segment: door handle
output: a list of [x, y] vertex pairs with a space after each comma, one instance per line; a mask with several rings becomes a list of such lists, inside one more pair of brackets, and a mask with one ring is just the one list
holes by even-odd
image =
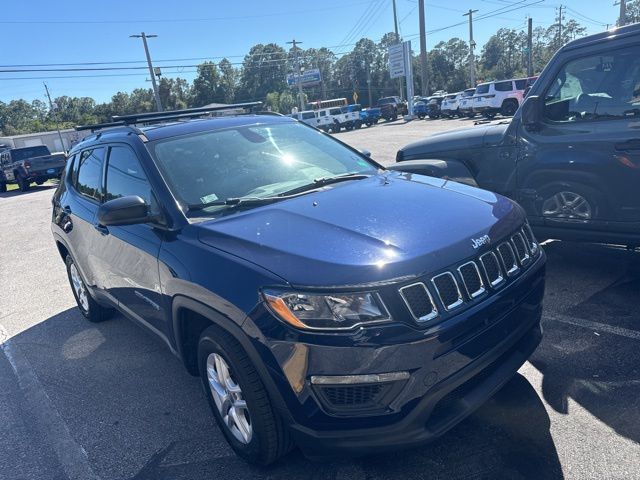
[[624, 142], [618, 143], [614, 145], [615, 149], [618, 151], [623, 151], [640, 150], [640, 139], [634, 139]]
[[101, 235], [108, 235], [109, 233], [109, 231], [107, 227], [99, 224], [95, 224], [94, 227]]

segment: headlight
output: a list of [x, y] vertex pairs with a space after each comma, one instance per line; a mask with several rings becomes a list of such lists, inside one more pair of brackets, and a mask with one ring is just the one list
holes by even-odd
[[296, 292], [284, 292], [266, 291], [262, 293], [268, 306], [281, 319], [296, 328], [329, 330], [348, 329], [362, 323], [382, 322], [391, 319], [378, 294], [374, 292], [323, 294], [315, 294]]

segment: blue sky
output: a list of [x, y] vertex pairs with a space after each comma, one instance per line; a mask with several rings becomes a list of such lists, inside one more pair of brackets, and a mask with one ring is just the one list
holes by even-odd
[[[121, 66], [145, 66], [141, 40], [128, 37], [141, 31], [159, 35], [148, 42], [156, 66], [195, 65], [203, 58], [212, 58], [216, 61], [225, 56], [238, 63], [253, 44], [274, 42], [286, 47], [285, 42], [293, 38], [303, 41], [303, 48], [331, 46], [336, 53], [348, 52], [356, 39], [366, 36], [376, 41], [386, 32], [393, 30], [392, 0], [325, 0], [321, 2], [282, 0], [240, 0], [233, 2], [194, 0], [156, 0], [152, 2], [113, 0], [105, 2], [66, 0], [4, 0], [1, 21], [3, 36], [0, 70], [6, 70], [11, 65], [93, 62], [135, 62], [112, 65], [94, 65], [98, 68]], [[618, 10], [610, 0], [426, 0], [427, 43], [429, 49], [439, 41], [455, 37], [468, 38], [468, 27], [462, 13], [470, 8], [478, 9], [477, 18], [484, 14], [494, 15], [474, 22], [474, 35], [479, 47], [500, 27], [524, 29], [527, 14], [533, 18], [535, 26], [548, 26], [553, 23], [559, 2], [568, 7], [565, 19], [575, 18], [594, 34], [615, 22]], [[43, 80], [47, 81], [53, 96], [91, 96], [99, 102], [109, 100], [113, 93], [151, 86], [143, 69], [129, 71], [0, 73], [0, 100], [44, 98]], [[412, 39], [414, 50], [418, 50], [418, 25], [417, 0], [397, 0], [401, 34]], [[165, 69], [167, 75], [193, 79], [192, 67]]]

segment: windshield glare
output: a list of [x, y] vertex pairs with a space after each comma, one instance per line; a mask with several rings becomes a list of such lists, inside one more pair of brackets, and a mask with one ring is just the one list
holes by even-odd
[[[317, 179], [353, 173], [372, 174], [377, 173], [377, 168], [361, 156], [323, 134], [298, 123], [284, 123], [268, 125], [255, 125], [205, 132], [160, 140], [147, 144], [167, 183], [179, 201], [185, 205], [201, 205], [240, 197], [261, 198], [275, 196], [296, 188], [311, 184]], [[226, 207], [223, 205], [214, 205], [204, 211], [215, 211]]]

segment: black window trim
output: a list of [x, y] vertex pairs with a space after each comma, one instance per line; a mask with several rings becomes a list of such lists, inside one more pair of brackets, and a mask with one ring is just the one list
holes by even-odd
[[[627, 42], [619, 46], [591, 50], [587, 53], [580, 53], [580, 49], [571, 51], [572, 54], [555, 69], [551, 75], [545, 75], [545, 80], [549, 77], [553, 80], [557, 78], [561, 70], [565, 68], [568, 63], [583, 58], [609, 54], [616, 51], [640, 46], [640, 41], [635, 41], [631, 42]], [[544, 104], [542, 111], [542, 124], [550, 126], [569, 125], [579, 125], [587, 123], [604, 122], [629, 121], [629, 118], [622, 117], [618, 118], [596, 119], [586, 119], [578, 122], [562, 121], [556, 121], [547, 118], [545, 112], [547, 94], [552, 87], [554, 83], [549, 83], [539, 96]], [[540, 77], [533, 83], [539, 82]]]

